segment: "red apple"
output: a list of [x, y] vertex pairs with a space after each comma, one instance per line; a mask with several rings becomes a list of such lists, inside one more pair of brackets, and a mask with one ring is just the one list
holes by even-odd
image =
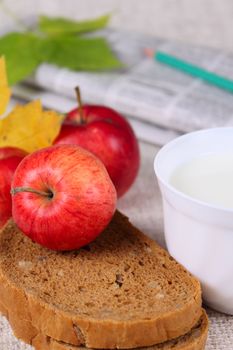
[[0, 169], [1, 169], [0, 174], [0, 227], [2, 227], [11, 216], [12, 210], [12, 205], [10, 192], [11, 184], [11, 174], [8, 168], [3, 165]]
[[127, 120], [118, 113], [112, 109], [107, 107], [95, 105], [84, 105], [82, 108], [82, 117], [79, 109], [75, 109], [68, 114], [59, 134], [54, 144], [76, 144], [88, 150], [97, 156], [104, 164], [117, 190], [118, 197], [122, 196], [129, 188], [134, 181], [137, 175], [139, 167], [140, 159], [138, 142], [132, 129]]
[[4, 147], [0, 149], [0, 227], [2, 227], [11, 216], [12, 211], [11, 210], [12, 205], [11, 202], [10, 187], [11, 189], [11, 181], [16, 168], [21, 161], [27, 153], [24, 151], [17, 148], [11, 147]]
[[0, 159], [1, 165], [3, 164], [7, 166], [7, 168], [14, 172], [19, 163], [27, 154], [26, 152], [18, 148], [12, 147], [3, 147], [1, 148], [0, 149]]
[[31, 154], [24, 158], [18, 167], [14, 175], [11, 192], [13, 205], [12, 212], [14, 221], [21, 230], [34, 241], [48, 248], [56, 250], [67, 250], [76, 249], [87, 244], [97, 237], [107, 225], [111, 219], [115, 210], [116, 202], [116, 190], [102, 162], [89, 152], [75, 145], [60, 145], [42, 149]]

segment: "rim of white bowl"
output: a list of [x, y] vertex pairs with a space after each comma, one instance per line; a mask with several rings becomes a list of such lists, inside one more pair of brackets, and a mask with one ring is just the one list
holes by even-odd
[[169, 151], [169, 149], [174, 147], [177, 144], [190, 137], [195, 136], [195, 134], [201, 134], [215, 132], [219, 130], [220, 131], [229, 130], [227, 131], [232, 131], [232, 135], [233, 133], [233, 127], [216, 127], [212, 128], [209, 128], [193, 131], [177, 137], [166, 144], [158, 151], [154, 159], [154, 171], [158, 180], [169, 190], [175, 194], [183, 198], [184, 199], [196, 204], [204, 207], [208, 209], [222, 211], [226, 213], [233, 214], [233, 209], [208, 203], [208, 202], [203, 201], [190, 196], [181, 191], [178, 190], [161, 176], [160, 174], [159, 165], [160, 160], [165, 152]]

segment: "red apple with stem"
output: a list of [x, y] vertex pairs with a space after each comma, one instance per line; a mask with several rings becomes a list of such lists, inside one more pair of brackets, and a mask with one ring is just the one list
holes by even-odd
[[104, 106], [92, 105], [82, 105], [79, 88], [76, 89], [79, 105], [79, 107], [70, 112], [67, 116], [59, 134], [54, 143], [55, 144], [76, 144], [88, 150], [97, 156], [104, 164], [117, 190], [118, 197], [122, 196], [129, 188], [136, 178], [139, 168], [140, 158], [138, 142], [129, 122], [118, 113], [112, 109]]
[[112, 217], [116, 206], [116, 190], [102, 162], [89, 152], [75, 145], [59, 145], [42, 149], [27, 156], [20, 164], [15, 172], [12, 184], [12, 200], [13, 206], [12, 210], [13, 218], [19, 228], [34, 241], [48, 248], [56, 250], [70, 250], [79, 248], [87, 244], [96, 238], [108, 224]]
[[26, 155], [27, 153], [20, 149], [13, 147], [2, 147], [0, 150], [0, 227], [2, 227], [11, 216], [12, 212], [12, 205], [10, 191], [12, 178], [16, 168], [21, 161]]

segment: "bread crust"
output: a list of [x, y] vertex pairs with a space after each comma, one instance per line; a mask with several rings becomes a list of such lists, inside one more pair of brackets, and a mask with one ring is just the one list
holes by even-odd
[[[85, 350], [85, 348], [77, 346], [71, 345], [61, 342], [59, 342], [41, 333], [38, 333], [30, 323], [30, 322], [20, 319], [16, 316], [13, 316], [14, 322], [10, 322], [15, 336], [19, 337], [25, 342], [33, 346], [37, 350]], [[176, 341], [168, 341], [164, 343], [145, 348], [140, 348], [139, 350], [204, 350], [207, 338], [208, 332], [208, 318], [205, 310], [202, 309], [201, 324], [199, 325], [189, 332], [190, 336], [188, 334], [183, 337], [179, 337]], [[7, 319], [12, 318], [5, 307], [0, 302], [0, 311]], [[196, 336], [193, 334], [196, 332]]]
[[[145, 347], [137, 349], [140, 350], [204, 350], [207, 338], [208, 332], [208, 318], [205, 311], [203, 309], [202, 322], [200, 328], [199, 333], [197, 337], [192, 337], [192, 331], [190, 331], [190, 336], [180, 337], [175, 342], [171, 341], [168, 341], [162, 344], [158, 344], [150, 347]], [[73, 346], [59, 342], [58, 342], [53, 339], [44, 336], [40, 334], [34, 338], [32, 344], [36, 350], [83, 350], [83, 348]]]
[[[189, 277], [195, 287], [195, 292], [190, 300], [183, 305], [178, 307], [176, 311], [165, 313], [162, 317], [151, 319], [139, 319], [126, 321], [86, 318], [71, 314], [60, 309], [56, 308], [31, 294], [27, 290], [27, 293], [19, 287], [2, 272], [0, 264], [0, 301], [11, 315], [9, 318], [11, 324], [14, 323], [14, 315], [23, 320], [32, 326], [32, 333], [38, 330], [41, 334], [45, 334], [53, 339], [77, 346], [84, 346], [90, 348], [108, 349], [123, 348], [127, 349], [131, 348], [146, 347], [173, 339], [185, 334], [193, 328], [198, 321], [201, 315], [201, 291], [200, 284], [195, 278], [190, 275]], [[135, 229], [135, 234], [143, 238], [155, 253], [158, 249], [157, 244]], [[22, 339], [21, 332], [18, 337]]]

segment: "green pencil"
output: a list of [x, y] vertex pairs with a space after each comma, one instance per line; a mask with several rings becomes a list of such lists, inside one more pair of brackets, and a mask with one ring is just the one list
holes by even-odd
[[145, 49], [145, 54], [149, 57], [153, 57], [155, 60], [181, 71], [195, 77], [199, 78], [208, 83], [216, 86], [229, 92], [233, 92], [233, 81], [224, 77], [207, 70], [199, 67], [174, 56], [159, 51], [155, 52], [150, 49]]

